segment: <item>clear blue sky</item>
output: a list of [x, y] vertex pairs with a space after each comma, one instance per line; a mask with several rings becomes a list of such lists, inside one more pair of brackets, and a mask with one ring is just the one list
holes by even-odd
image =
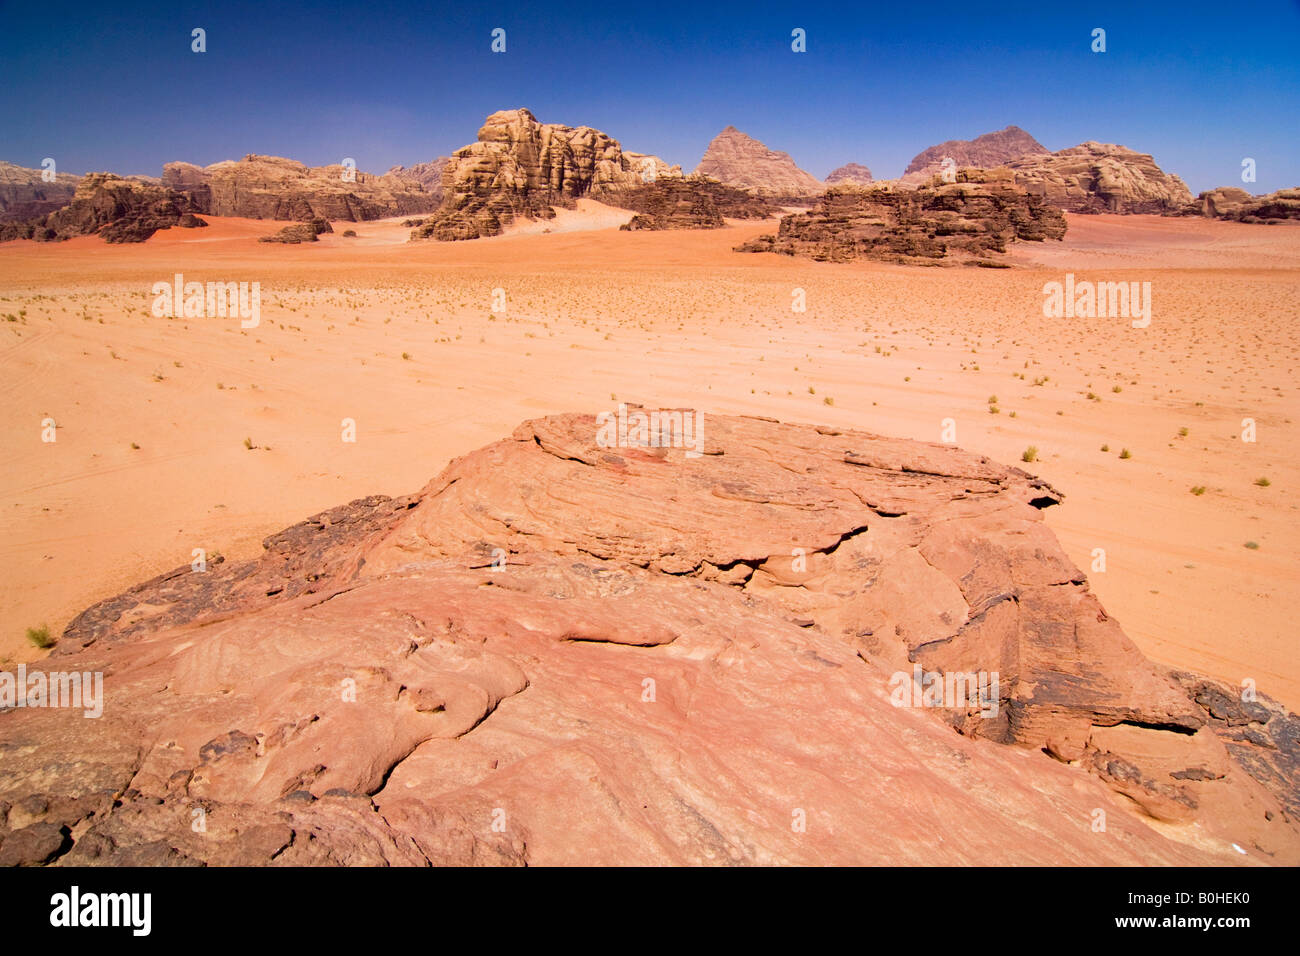
[[[897, 176], [915, 153], [938, 142], [1019, 124], [1052, 150], [1094, 139], [1140, 149], [1199, 189], [1239, 184], [1242, 157], [1257, 160], [1256, 193], [1300, 184], [1300, 2], [1069, 3], [873, 2], [708, 5], [667, 0], [628, 0], [540, 7], [505, 3], [390, 3], [383, 0], [329, 4], [260, 2], [72, 3], [0, 0], [0, 158], [32, 168], [51, 155], [65, 172], [100, 170], [158, 175], [164, 162], [179, 159], [205, 164], [254, 152], [287, 156], [318, 166], [352, 156], [368, 172], [431, 159], [473, 140], [484, 116], [497, 109], [527, 106], [543, 121], [602, 128], [630, 148], [694, 168], [711, 137], [730, 123], [791, 156], [819, 178], [846, 161], [865, 163], [880, 178]], [[807, 30], [807, 53], [791, 53], [790, 32], [797, 26]], [[207, 53], [190, 53], [190, 30], [207, 29]], [[1107, 53], [1090, 52], [1092, 28], [1107, 29]], [[489, 52], [494, 27], [507, 30], [507, 53]]]

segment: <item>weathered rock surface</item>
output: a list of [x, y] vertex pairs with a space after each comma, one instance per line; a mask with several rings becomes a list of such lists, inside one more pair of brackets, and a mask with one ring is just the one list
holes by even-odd
[[694, 173], [715, 179], [725, 184], [753, 190], [764, 195], [781, 198], [799, 198], [819, 195], [826, 186], [813, 175], [798, 167], [788, 153], [773, 150], [732, 126], [728, 126], [711, 141]]
[[873, 177], [869, 168], [857, 163], [849, 163], [834, 170], [826, 177], [825, 184], [829, 186], [834, 185], [865, 185], [873, 182]]
[[57, 174], [53, 182], [45, 182], [42, 178], [44, 170], [27, 168], [0, 161], [0, 223], [21, 222], [40, 218], [68, 204], [74, 196], [80, 177], [64, 173]]
[[444, 196], [442, 181], [444, 173], [450, 162], [450, 157], [439, 157], [434, 160], [409, 167], [398, 165], [390, 168], [387, 175], [398, 178], [408, 179], [418, 183], [423, 190], [431, 196], [435, 204], [434, 208], [441, 204]]
[[[1158, 671], [1108, 617], [1039, 517], [1062, 496], [1031, 475], [952, 448], [756, 419], [705, 417], [701, 458], [674, 449], [598, 446], [593, 416], [567, 415], [524, 423], [512, 437], [453, 462], [417, 496], [364, 498], [268, 538], [262, 559], [193, 573], [188, 565], [89, 610], [70, 625], [47, 669], [105, 672], [103, 717], [32, 707], [0, 711], [0, 862], [142, 865], [246, 864], [885, 863], [1297, 863], [1296, 821], [1278, 798], [1296, 779], [1250, 732], [1262, 725], [1276, 744], [1296, 717], [1242, 709]], [[895, 706], [890, 697], [916, 665], [934, 673], [999, 672], [983, 704], [946, 700], [938, 707]]]
[[375, 175], [357, 170], [346, 170], [355, 178], [345, 179], [343, 165], [312, 167], [290, 159], [249, 154], [239, 161], [227, 160], [203, 168], [182, 161], [164, 165], [162, 184], [187, 195], [196, 213], [223, 216], [296, 221], [307, 221], [320, 218], [337, 221], [360, 221], [430, 212], [438, 206], [438, 195], [427, 192], [419, 181], [404, 174]]
[[916, 263], [945, 264], [970, 261], [989, 262], [993, 254], [1005, 252], [1008, 242], [1060, 239], [1066, 227], [1062, 213], [1016, 185], [1006, 170], [972, 170], [960, 170], [955, 183], [944, 183], [936, 176], [930, 183], [915, 190], [888, 185], [864, 187], [832, 187], [812, 211], [782, 217], [776, 236], [762, 236], [739, 247], [739, 251], [768, 252], [807, 256], [822, 261], [846, 261], [861, 257]]
[[592, 193], [593, 198], [608, 204], [635, 211], [639, 214], [621, 228], [625, 230], [649, 230], [719, 228], [725, 225], [725, 219], [763, 219], [779, 215], [783, 208], [776, 202], [749, 191], [728, 186], [707, 178], [693, 175], [688, 177], [669, 177], [631, 186], [604, 187]]
[[927, 182], [934, 175], [939, 173], [946, 158], [951, 158], [957, 167], [995, 168], [1017, 159], [1038, 155], [1046, 155], [1050, 152], [1031, 135], [1019, 127], [1012, 125], [998, 131], [984, 134], [972, 140], [951, 140], [928, 148], [915, 156], [908, 165], [901, 180], [903, 183], [916, 184]]
[[1194, 203], [1190, 191], [1178, 176], [1166, 173], [1155, 164], [1151, 155], [1138, 153], [1120, 145], [1087, 142], [1078, 146], [1045, 155], [1030, 156], [1003, 164], [1014, 172], [1016, 182], [1032, 194], [1063, 210], [1080, 213], [1182, 214]]
[[1199, 194], [1198, 201], [1201, 214], [1209, 218], [1217, 218], [1249, 223], [1273, 222], [1290, 219], [1300, 219], [1300, 188], [1282, 189], [1270, 194], [1255, 196], [1243, 189], [1231, 187], [1221, 187]]
[[517, 218], [554, 218], [554, 206], [571, 208], [576, 200], [601, 187], [626, 187], [681, 174], [680, 167], [670, 166], [657, 157], [624, 151], [618, 142], [598, 129], [540, 123], [527, 108], [493, 112], [479, 130], [477, 141], [454, 152], [443, 174], [444, 201], [436, 214], [412, 232], [412, 239], [464, 240], [496, 235]]
[[149, 183], [139, 178], [124, 178], [108, 173], [91, 173], [81, 178], [71, 203], [43, 217], [22, 223], [7, 223], [0, 227], [0, 240], [22, 238], [48, 241], [97, 234], [110, 243], [144, 242], [158, 230], [178, 226], [185, 228], [202, 227], [208, 224], [195, 216], [185, 196], [166, 187]]
[[309, 222], [294, 224], [283, 228], [273, 235], [260, 237], [258, 242], [294, 244], [318, 241], [318, 236], [323, 233], [333, 233], [333, 229], [329, 221], [324, 219], [315, 219]]

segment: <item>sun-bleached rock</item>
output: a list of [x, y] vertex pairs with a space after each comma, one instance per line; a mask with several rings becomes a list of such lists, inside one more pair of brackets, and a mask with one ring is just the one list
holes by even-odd
[[789, 154], [771, 149], [732, 126], [727, 126], [709, 144], [694, 173], [715, 179], [727, 185], [753, 190], [764, 195], [781, 198], [804, 198], [821, 194], [826, 185], [809, 173], [797, 166]]
[[1149, 154], [1141, 154], [1123, 146], [1091, 142], [1045, 155], [1034, 155], [1004, 163], [1014, 173], [1016, 182], [1032, 194], [1065, 211], [1083, 213], [1185, 214], [1193, 203], [1193, 197], [1185, 184], [1178, 176], [1164, 172]]
[[870, 168], [857, 163], [848, 163], [832, 171], [826, 178], [825, 182], [826, 186], [839, 185], [866, 185], [874, 182]]
[[45, 182], [43, 169], [31, 169], [0, 161], [0, 223], [25, 221], [39, 218], [67, 205], [74, 195], [81, 177], [65, 173], [58, 173], [52, 182]]

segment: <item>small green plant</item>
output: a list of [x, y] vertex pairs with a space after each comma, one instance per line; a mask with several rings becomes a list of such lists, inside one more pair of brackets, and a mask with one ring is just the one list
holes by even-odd
[[1109, 445], [1104, 443], [1100, 448], [1101, 452], [1105, 453], [1109, 451]]
[[1112, 393], [1121, 393], [1123, 390], [1120, 385], [1116, 385], [1112, 387]]
[[1248, 549], [1257, 550], [1261, 547], [1257, 542], [1253, 541], [1248, 541], [1243, 545]]
[[998, 399], [996, 395], [990, 395], [987, 400], [987, 404], [994, 405], [998, 403]]
[[250, 437], [246, 437], [243, 443], [244, 447], [249, 450], [252, 450], [254, 447]]
[[137, 442], [132, 442], [130, 446], [132, 450], [139, 450], [141, 446]]
[[26, 628], [26, 637], [29, 642], [39, 648], [45, 649], [55, 645], [55, 640], [50, 634], [48, 626], [44, 625], [38, 628]]
[[1127, 448], [1123, 448], [1120, 453], [1119, 456], [1120, 459], [1128, 459], [1132, 457], [1130, 450]]
[[1026, 448], [1022, 455], [1022, 461], [1028, 463], [1034, 462], [1037, 458], [1038, 454], [1038, 450], [1036, 446], [1031, 445]]
[[987, 407], [990, 414], [1000, 414], [1000, 408], [995, 404], [991, 404]]
[[1206, 491], [1206, 486], [1193, 486], [1190, 490], [1193, 495], [1198, 496], [1204, 495]]
[[824, 404], [828, 406], [834, 406], [834, 401], [833, 397], [828, 396], [823, 399]]
[[1266, 477], [1260, 477], [1255, 480], [1254, 485], [1261, 487], [1268, 487], [1271, 485], [1271, 481]]
[[1180, 427], [1178, 433], [1179, 437], [1187, 437], [1189, 433], [1189, 429], [1186, 427]]
[[408, 352], [402, 352], [401, 356], [403, 360], [410, 360], [412, 355]]

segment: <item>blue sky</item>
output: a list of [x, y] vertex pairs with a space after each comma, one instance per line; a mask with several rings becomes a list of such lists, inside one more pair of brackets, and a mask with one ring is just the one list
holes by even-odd
[[[1257, 160], [1256, 193], [1300, 184], [1300, 3], [1005, 3], [704, 4], [654, 0], [544, 6], [368, 2], [322, 4], [259, 2], [96, 4], [0, 1], [0, 158], [33, 168], [50, 155], [66, 173], [101, 169], [157, 175], [165, 161], [180, 159], [205, 164], [254, 152], [288, 156], [317, 166], [353, 156], [363, 171], [433, 159], [473, 140], [487, 113], [525, 105], [543, 121], [602, 128], [630, 148], [694, 168], [712, 136], [729, 123], [787, 153], [817, 177], [850, 160], [868, 165], [879, 178], [899, 175], [914, 153], [938, 142], [1019, 124], [1052, 150], [1094, 139], [1146, 151], [1195, 190], [1239, 184], [1242, 158]], [[789, 36], [795, 26], [807, 31], [807, 53], [792, 53]], [[190, 52], [190, 30], [207, 30], [207, 53]], [[1091, 53], [1091, 30], [1107, 29], [1107, 53]], [[494, 27], [506, 29], [507, 53], [489, 51]]]

